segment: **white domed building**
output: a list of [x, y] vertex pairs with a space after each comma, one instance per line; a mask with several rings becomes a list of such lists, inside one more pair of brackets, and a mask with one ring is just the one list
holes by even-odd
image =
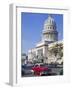
[[55, 59], [55, 55], [51, 52], [51, 48], [55, 46], [56, 44], [59, 45], [57, 44], [62, 44], [62, 41], [58, 41], [58, 33], [56, 23], [53, 17], [51, 16], [47, 16], [49, 17], [45, 20], [44, 25], [42, 32], [42, 40], [41, 41], [37, 43], [36, 47], [28, 51], [28, 60], [32, 62], [35, 61], [37, 61], [45, 63], [52, 63], [56, 62], [61, 63], [62, 61], [61, 60], [57, 61], [58, 54], [56, 58]]

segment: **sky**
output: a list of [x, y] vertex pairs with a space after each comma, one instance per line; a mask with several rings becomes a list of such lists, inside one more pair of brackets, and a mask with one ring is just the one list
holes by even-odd
[[29, 49], [34, 48], [37, 43], [41, 40], [42, 31], [44, 26], [44, 22], [48, 17], [50, 15], [53, 17], [56, 23], [58, 34], [58, 40], [63, 40], [63, 15], [61, 14], [50, 14], [46, 13], [48, 14], [40, 13], [29, 13], [25, 12], [27, 13], [23, 12], [21, 14], [21, 52], [23, 53], [27, 53]]

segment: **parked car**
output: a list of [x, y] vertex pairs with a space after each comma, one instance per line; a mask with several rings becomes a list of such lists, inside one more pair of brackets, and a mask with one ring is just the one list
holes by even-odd
[[47, 72], [51, 71], [52, 70], [47, 67], [43, 65], [36, 65], [31, 69], [34, 71], [34, 75], [41, 76]]
[[30, 75], [33, 74], [32, 66], [30, 66], [22, 65], [21, 70], [21, 74], [22, 76], [26, 75]]

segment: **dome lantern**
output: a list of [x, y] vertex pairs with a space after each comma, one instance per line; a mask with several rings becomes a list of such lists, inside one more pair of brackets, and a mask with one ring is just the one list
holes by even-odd
[[52, 30], [56, 30], [56, 23], [54, 19], [55, 18], [51, 18], [53, 17], [49, 15], [49, 17], [45, 20], [44, 25], [44, 31]]

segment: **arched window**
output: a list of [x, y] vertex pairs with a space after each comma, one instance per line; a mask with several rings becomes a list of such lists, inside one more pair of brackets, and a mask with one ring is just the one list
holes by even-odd
[[51, 30], [51, 25], [50, 28]]
[[54, 30], [54, 25], [53, 28]]
[[48, 28], [49, 30], [49, 25]]

